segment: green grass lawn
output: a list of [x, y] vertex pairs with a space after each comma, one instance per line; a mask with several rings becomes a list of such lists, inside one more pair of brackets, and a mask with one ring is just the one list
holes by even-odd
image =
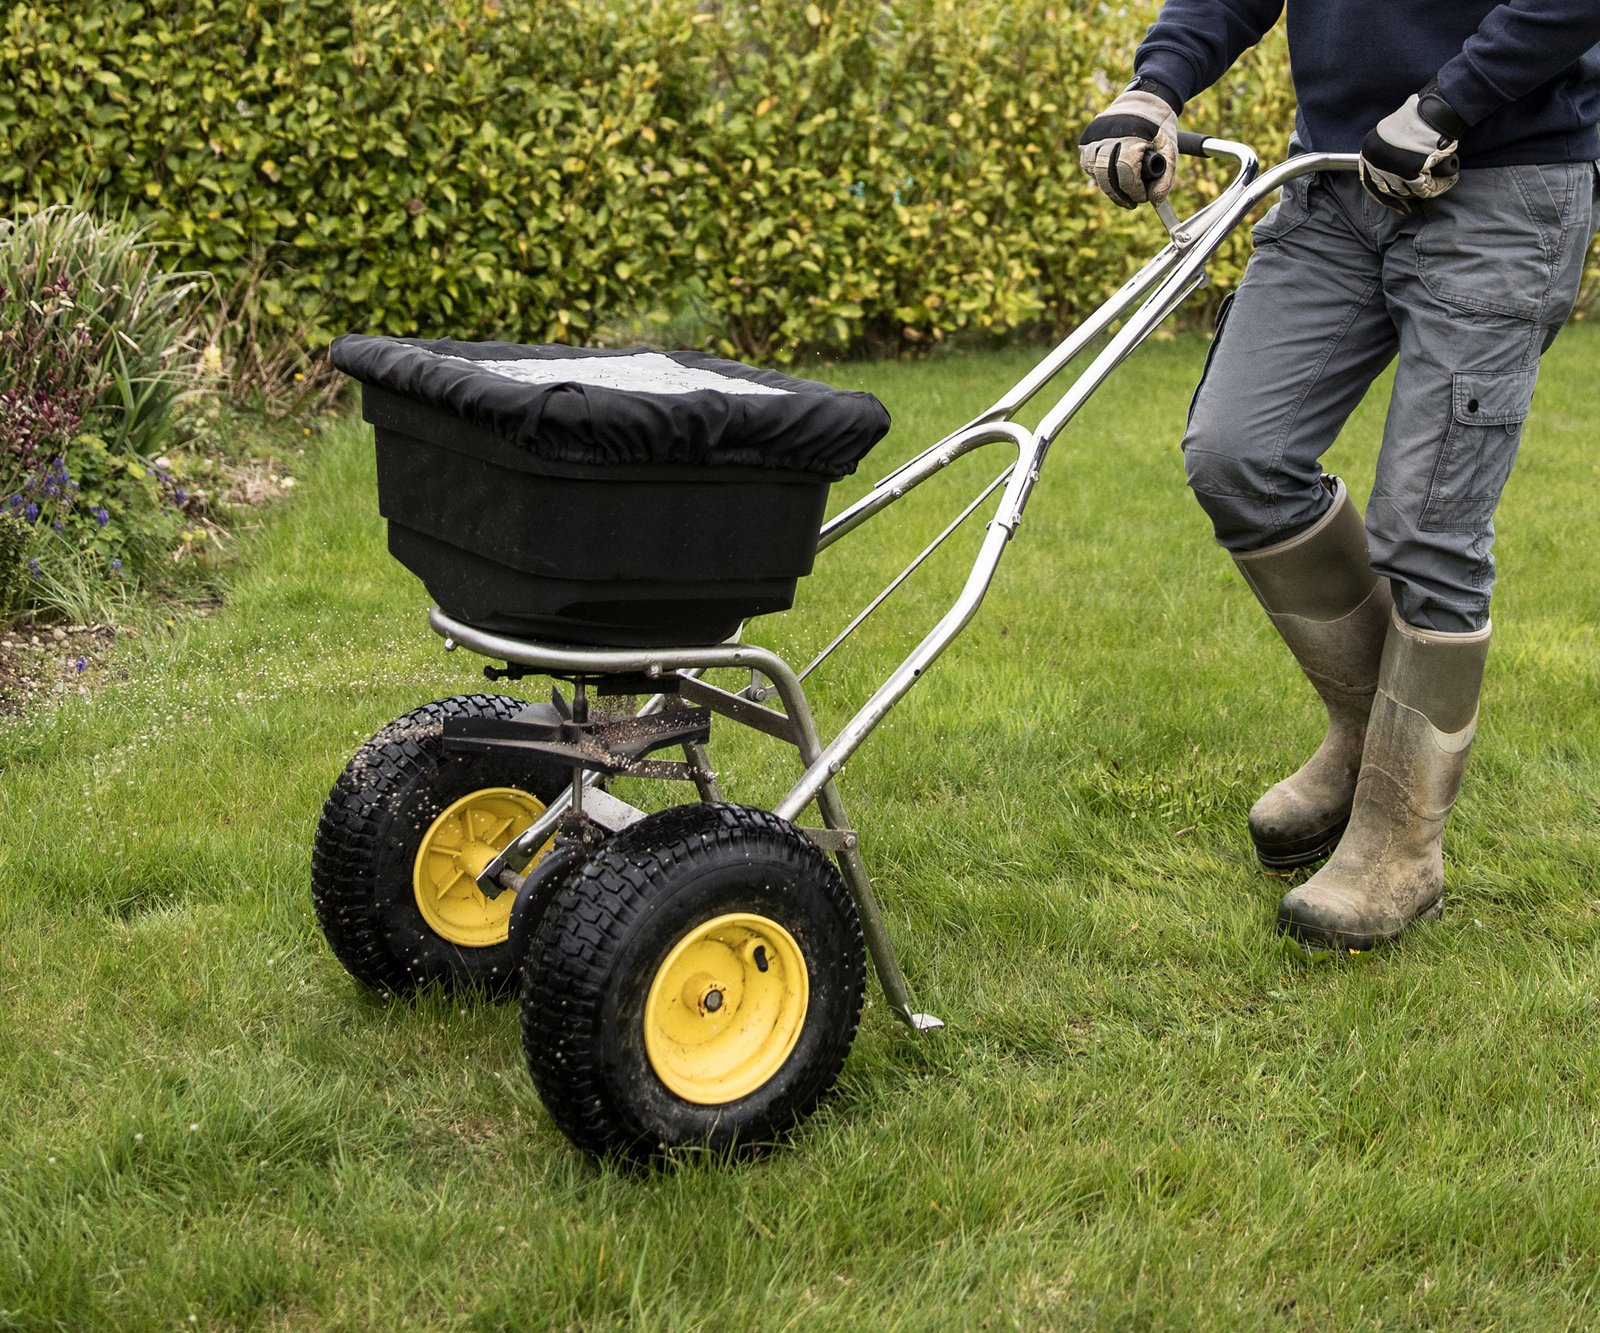
[[[1479, 741], [1447, 843], [1448, 911], [1391, 949], [1342, 960], [1309, 960], [1276, 940], [1272, 914], [1286, 884], [1254, 866], [1243, 818], [1258, 792], [1299, 763], [1321, 735], [1315, 703], [1185, 490], [1176, 441], [1204, 344], [1184, 338], [1142, 351], [1058, 444], [982, 615], [847, 767], [842, 785], [916, 996], [949, 1030], [917, 1042], [873, 995], [836, 1094], [787, 1148], [753, 1165], [697, 1161], [642, 1177], [580, 1158], [545, 1116], [522, 1065], [515, 1005], [380, 1001], [350, 982], [319, 935], [307, 892], [310, 840], [328, 786], [366, 735], [421, 701], [478, 688], [480, 660], [441, 652], [420, 585], [386, 557], [365, 430], [339, 428], [289, 506], [255, 536], [222, 612], [128, 647], [91, 699], [0, 725], [0, 1108], [0, 1328], [1041, 1328], [1592, 1328], [1600, 1307], [1600, 549], [1593, 540], [1600, 329], [1577, 327], [1556, 344], [1501, 520], [1501, 590]], [[979, 486], [991, 463], [980, 454], [822, 555], [793, 612], [752, 625], [751, 637], [803, 662]], [[1015, 352], [828, 371], [885, 399], [898, 425], [835, 505], [995, 396], [1030, 363]], [[830, 735], [930, 625], [958, 587], [971, 546], [942, 555], [821, 673], [813, 700]], [[711, 748], [732, 798], [770, 805], [796, 773], [793, 753], [720, 723]], [[1328, 462], [1365, 498], [1382, 408], [1370, 403]]]

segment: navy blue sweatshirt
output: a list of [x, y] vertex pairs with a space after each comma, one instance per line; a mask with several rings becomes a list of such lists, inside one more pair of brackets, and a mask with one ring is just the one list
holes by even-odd
[[[1291, 69], [1299, 106], [1298, 134], [1309, 150], [1357, 153], [1368, 130], [1431, 81], [1469, 126], [1460, 143], [1463, 165], [1482, 166], [1600, 159], [1600, 0], [1286, 0]], [[1220, 79], [1242, 53], [1261, 39], [1285, 9], [1285, 0], [1167, 0], [1136, 56], [1136, 73], [1164, 84], [1186, 101]]]

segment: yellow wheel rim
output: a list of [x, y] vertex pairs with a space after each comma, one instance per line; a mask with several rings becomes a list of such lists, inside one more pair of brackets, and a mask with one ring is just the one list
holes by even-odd
[[809, 998], [809, 978], [803, 955], [791, 934], [774, 920], [748, 912], [720, 916], [693, 929], [678, 942], [655, 975], [644, 1008], [645, 1048], [651, 1066], [666, 1087], [682, 1099], [705, 1106], [733, 1102], [757, 1090], [779, 1071], [796, 1045], [805, 1020]]
[[[510, 788], [484, 788], [460, 798], [443, 811], [423, 835], [414, 862], [413, 884], [416, 903], [426, 924], [443, 939], [462, 947], [485, 948], [505, 942], [509, 934], [509, 918], [516, 895], [507, 892], [490, 899], [476, 885], [476, 876], [545, 810], [544, 804], [526, 792]], [[542, 856], [550, 843], [539, 850]]]

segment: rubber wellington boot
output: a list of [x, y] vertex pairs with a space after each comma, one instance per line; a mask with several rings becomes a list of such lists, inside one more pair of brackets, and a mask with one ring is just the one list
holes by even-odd
[[1267, 791], [1249, 812], [1249, 828], [1260, 862], [1271, 869], [1288, 869], [1311, 864], [1325, 857], [1338, 842], [1349, 817], [1392, 604], [1388, 581], [1373, 574], [1367, 559], [1363, 520], [1341, 480], [1324, 478], [1333, 493], [1332, 507], [1311, 529], [1281, 544], [1233, 557], [1242, 574], [1327, 708], [1329, 728], [1322, 742], [1305, 766]]
[[1466, 634], [1447, 634], [1412, 628], [1395, 615], [1387, 637], [1349, 826], [1326, 866], [1282, 899], [1278, 915], [1279, 927], [1309, 947], [1360, 951], [1397, 937], [1415, 918], [1439, 915], [1443, 885], [1442, 832], [1459, 790], [1477, 723], [1479, 694], [1488, 648], [1490, 628]]

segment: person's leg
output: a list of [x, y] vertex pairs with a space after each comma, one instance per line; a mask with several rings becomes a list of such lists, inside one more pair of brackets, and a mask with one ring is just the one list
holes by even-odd
[[1307, 764], [1266, 792], [1250, 811], [1249, 828], [1260, 860], [1275, 869], [1310, 864], [1328, 854], [1346, 824], [1354, 790], [1389, 612], [1388, 587], [1368, 566], [1361, 516], [1341, 485], [1324, 476], [1319, 460], [1394, 350], [1397, 338], [1381, 292], [1381, 255], [1339, 179], [1318, 177], [1291, 182], [1279, 207], [1255, 230], [1256, 247], [1239, 290], [1224, 314], [1195, 401], [1183, 447], [1189, 480], [1215, 531], [1323, 701], [1329, 718], [1326, 736]]
[[1326, 514], [1332, 501], [1319, 461], [1373, 381], [1394, 356], [1398, 340], [1382, 292], [1382, 253], [1348, 209], [1346, 182], [1335, 176], [1317, 175], [1290, 181], [1279, 204], [1254, 230], [1255, 248], [1239, 287], [1219, 315], [1218, 328], [1192, 407], [1183, 446], [1188, 482], [1212, 523], [1217, 542], [1233, 555], [1261, 551], [1297, 538]]
[[1368, 511], [1369, 548], [1375, 569], [1391, 579], [1401, 616], [1413, 626], [1448, 633], [1474, 632], [1487, 623], [1494, 574], [1493, 515], [1516, 458], [1543, 354], [1564, 325], [1576, 300], [1594, 220], [1596, 170], [1590, 163], [1468, 170], [1455, 189], [1425, 205], [1418, 223], [1407, 228], [1385, 255], [1384, 287], [1401, 340], [1400, 359]]
[[1388, 582], [1373, 573], [1368, 563], [1362, 518], [1341, 480], [1328, 478], [1333, 501], [1328, 511], [1301, 535], [1260, 551], [1235, 555], [1236, 564], [1326, 707], [1329, 728], [1313, 756], [1295, 773], [1271, 787], [1249, 810], [1248, 826], [1259, 860], [1270, 869], [1287, 869], [1312, 864], [1331, 853], [1347, 823], [1377, 679], [1378, 662], [1391, 608]]
[[1573, 309], [1594, 220], [1595, 170], [1589, 165], [1468, 170], [1455, 190], [1425, 205], [1386, 251], [1384, 286], [1400, 340], [1400, 362], [1366, 523], [1373, 566], [1390, 581], [1395, 605], [1348, 828], [1327, 866], [1282, 899], [1280, 926], [1312, 946], [1362, 949], [1397, 936], [1411, 920], [1436, 912], [1443, 889], [1442, 833], [1462, 780], [1477, 721], [1478, 700], [1488, 644], [1494, 510], [1511, 469], [1533, 393], [1539, 358]]

